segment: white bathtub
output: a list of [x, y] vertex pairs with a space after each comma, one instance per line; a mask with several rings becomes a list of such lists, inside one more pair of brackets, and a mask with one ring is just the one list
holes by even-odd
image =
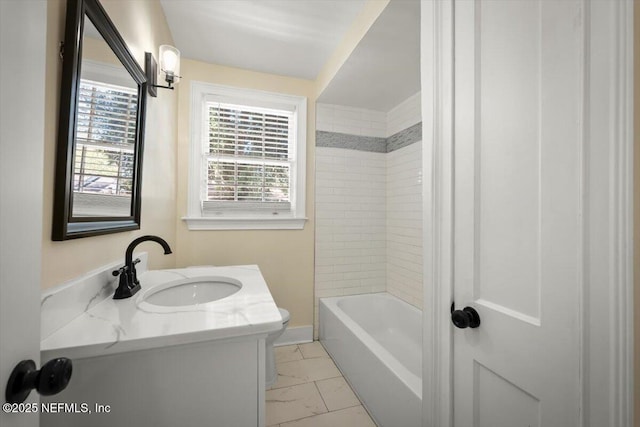
[[422, 350], [421, 335], [421, 311], [388, 293], [368, 294], [320, 299], [319, 312], [319, 338], [375, 421], [381, 427], [416, 427], [421, 425], [422, 396], [421, 363]]

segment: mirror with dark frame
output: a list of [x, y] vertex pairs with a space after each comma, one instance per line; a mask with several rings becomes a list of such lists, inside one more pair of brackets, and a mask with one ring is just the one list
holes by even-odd
[[60, 106], [52, 236], [53, 240], [63, 240], [140, 229], [142, 156], [147, 79], [144, 73], [98, 0], [69, 0], [67, 5]]

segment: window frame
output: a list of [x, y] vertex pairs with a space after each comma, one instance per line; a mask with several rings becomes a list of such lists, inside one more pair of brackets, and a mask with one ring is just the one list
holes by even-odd
[[[182, 218], [187, 224], [189, 230], [273, 229], [303, 229], [306, 219], [306, 167], [307, 97], [193, 81], [191, 85], [191, 99], [187, 215]], [[231, 211], [218, 213], [214, 216], [204, 214], [202, 206], [203, 196], [207, 183], [205, 147], [204, 137], [208, 122], [205, 118], [207, 102], [218, 101], [256, 107], [281, 109], [293, 112], [294, 137], [290, 181], [290, 193], [291, 211], [275, 214], [269, 212]]]

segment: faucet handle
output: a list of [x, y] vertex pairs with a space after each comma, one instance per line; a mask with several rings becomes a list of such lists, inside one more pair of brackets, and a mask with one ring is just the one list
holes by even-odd
[[122, 267], [116, 270], [112, 271], [112, 275], [115, 277], [116, 277], [123, 273], [127, 270], [127, 267], [125, 266]]
[[[127, 270], [127, 266], [126, 265], [116, 270], [112, 271], [112, 275], [115, 277], [116, 277], [123, 273]], [[138, 258], [136, 258], [133, 262], [133, 264], [134, 266], [142, 261]]]

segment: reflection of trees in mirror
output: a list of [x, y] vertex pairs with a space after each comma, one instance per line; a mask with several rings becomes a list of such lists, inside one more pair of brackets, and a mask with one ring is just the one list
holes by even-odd
[[207, 201], [259, 202], [289, 202], [290, 173], [291, 169], [289, 150], [289, 140], [291, 113], [285, 111], [274, 113], [261, 109], [217, 103], [211, 103], [209, 107], [208, 164], [208, 188]]
[[75, 154], [74, 163], [74, 192], [95, 193], [106, 195], [132, 195], [134, 147], [137, 117], [137, 91], [129, 88], [83, 79], [80, 84], [78, 99]]

